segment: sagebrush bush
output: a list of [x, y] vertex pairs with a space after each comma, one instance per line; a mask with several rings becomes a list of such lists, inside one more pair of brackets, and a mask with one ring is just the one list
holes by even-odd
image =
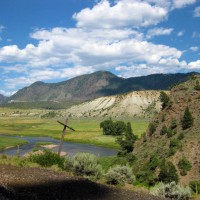
[[105, 176], [107, 183], [116, 185], [119, 184], [123, 184], [128, 183], [132, 184], [135, 180], [135, 176], [133, 174], [132, 170], [128, 165], [124, 166], [117, 165], [109, 169]]
[[90, 179], [94, 179], [95, 180], [100, 178], [103, 172], [102, 173], [102, 168], [100, 164], [99, 165], [99, 161], [98, 157], [93, 154], [87, 153], [78, 153], [70, 159], [68, 161], [68, 166], [71, 167], [72, 170], [75, 175], [80, 175]]
[[195, 194], [200, 194], [200, 181], [192, 181], [191, 183], [190, 181], [190, 186], [192, 190]]
[[46, 149], [45, 149], [42, 154], [30, 154], [29, 159], [29, 161], [36, 163], [37, 163], [42, 166], [45, 167], [50, 167], [54, 165], [58, 165], [59, 168], [64, 169], [64, 158], [58, 155], [58, 154]]
[[186, 188], [182, 187], [174, 182], [172, 182], [167, 184], [161, 183], [160, 183], [151, 190], [151, 194], [154, 194], [152, 195], [157, 196], [171, 199], [178, 200], [188, 200], [191, 196], [191, 190], [189, 186], [185, 187]]

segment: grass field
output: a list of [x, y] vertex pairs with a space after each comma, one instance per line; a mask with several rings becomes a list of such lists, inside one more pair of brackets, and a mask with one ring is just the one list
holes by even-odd
[[0, 150], [2, 150], [6, 148], [6, 147], [10, 147], [20, 145], [26, 144], [27, 142], [28, 141], [16, 138], [12, 138], [4, 136], [0, 136]]
[[[6, 115], [0, 117], [0, 134], [6, 134], [24, 136], [46, 136], [58, 139], [60, 139], [63, 126], [57, 123], [58, 118], [48, 119], [42, 119], [39, 117], [21, 116], [23, 117], [10, 116]], [[69, 120], [68, 125], [74, 128], [76, 131], [67, 130], [67, 134], [65, 136], [65, 141], [75, 142], [82, 143], [90, 144], [107, 147], [116, 148], [120, 146], [115, 142], [116, 138], [112, 136], [107, 136], [102, 134], [102, 130], [100, 129], [99, 125], [101, 121], [100, 119], [80, 119], [78, 120]], [[133, 132], [140, 137], [140, 136], [146, 129], [148, 125], [148, 121], [143, 119], [133, 119], [129, 120], [124, 121], [130, 121], [132, 125]], [[5, 110], [8, 112], [13, 112], [13, 110]], [[21, 111], [17, 111], [17, 113], [22, 112], [26, 112], [23, 110]]]

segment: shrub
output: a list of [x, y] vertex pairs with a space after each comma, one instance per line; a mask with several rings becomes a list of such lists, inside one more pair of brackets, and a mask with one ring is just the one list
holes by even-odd
[[162, 104], [162, 109], [166, 108], [167, 107], [172, 105], [170, 104], [172, 104], [168, 95], [163, 91], [160, 92], [160, 97], [159, 97]]
[[180, 170], [180, 174], [183, 176], [187, 175], [187, 170], [188, 172], [191, 168], [192, 167], [189, 161], [184, 157], [178, 162], [178, 166]]
[[184, 134], [182, 133], [181, 132], [177, 138], [179, 140], [185, 139], [184, 138]]
[[135, 177], [132, 172], [132, 170], [128, 165], [124, 166], [117, 165], [109, 169], [106, 175], [105, 176], [107, 183], [115, 185], [119, 184], [123, 184], [127, 183], [131, 184], [135, 181]]
[[152, 157], [151, 155], [148, 166], [150, 170], [154, 170], [160, 165], [160, 161], [157, 155], [153, 155]]
[[177, 120], [173, 118], [172, 118], [171, 122], [170, 127], [172, 130], [176, 128], [177, 126]]
[[200, 181], [194, 181], [190, 182], [190, 187], [195, 194], [200, 194]]
[[160, 132], [160, 135], [163, 135], [167, 133], [167, 129], [166, 125], [163, 125]]
[[186, 107], [183, 118], [182, 117], [182, 122], [181, 120], [183, 130], [184, 130], [191, 127], [193, 124], [194, 120], [192, 116], [191, 112], [190, 112], [188, 107]]
[[163, 114], [162, 115], [161, 121], [164, 122], [166, 119], [165, 120], [166, 116], [167, 115]]
[[200, 90], [200, 85], [198, 80], [197, 79], [196, 84], [194, 87], [195, 90]]
[[52, 118], [56, 117], [56, 113], [54, 111], [50, 111], [52, 112], [49, 112], [41, 116], [41, 118]]
[[100, 164], [99, 165], [99, 161], [98, 157], [92, 154], [88, 153], [79, 153], [74, 156], [73, 156], [71, 161], [72, 171], [73, 171], [75, 175], [80, 175], [90, 179], [94, 179], [95, 180], [100, 178], [102, 174], [102, 168]]
[[153, 135], [153, 134], [156, 130], [157, 126], [155, 122], [151, 123], [150, 123], [148, 127], [149, 131], [149, 134], [150, 136]]
[[179, 149], [180, 149], [182, 145], [181, 144], [179, 140], [175, 138], [170, 140], [170, 144], [169, 149], [168, 156], [171, 156], [175, 154], [178, 148]]
[[177, 171], [175, 167], [172, 162], [167, 162], [164, 160], [163, 160], [160, 167], [160, 172], [158, 177], [159, 179], [159, 181], [166, 183], [168, 183], [174, 181], [177, 183], [179, 179], [178, 176]]
[[180, 200], [188, 200], [191, 196], [191, 190], [189, 186], [188, 186], [184, 188], [174, 182], [172, 182], [167, 184], [161, 183], [160, 183], [151, 190], [151, 194], [154, 194], [152, 195], [157, 196], [165, 198]]
[[49, 167], [54, 165], [58, 165], [59, 168], [64, 169], [64, 158], [59, 156], [58, 154], [46, 149], [45, 149], [42, 154], [30, 154], [29, 158], [27, 159], [32, 162], [37, 163], [42, 166], [45, 167]]
[[151, 186], [155, 185], [155, 184], [158, 180], [157, 176], [150, 170], [145, 170], [143, 171], [139, 171], [136, 175], [136, 177], [137, 183], [142, 184], [146, 186]]

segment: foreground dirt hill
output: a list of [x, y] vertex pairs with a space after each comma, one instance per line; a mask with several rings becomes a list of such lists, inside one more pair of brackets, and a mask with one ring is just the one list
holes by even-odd
[[3, 200], [67, 200], [117, 200], [127, 200], [131, 199], [138, 200], [158, 200], [163, 198], [155, 197], [143, 192], [139, 192], [111, 187], [104, 185], [95, 183], [84, 179], [73, 177], [67, 176], [67, 174], [63, 172], [57, 172], [44, 169], [34, 168], [30, 168], [18, 167], [7, 165], [0, 165], [0, 199]]
[[[171, 161], [175, 166], [179, 175], [180, 181], [181, 183], [186, 184], [193, 180], [200, 180], [200, 85], [199, 87], [200, 79], [199, 75], [192, 78], [186, 82], [180, 84], [176, 86], [171, 90], [170, 97], [171, 104], [165, 108], [157, 115], [153, 119], [151, 123], [156, 129], [152, 131], [149, 129], [146, 134], [141, 140], [136, 143], [134, 153], [138, 159], [138, 163], [140, 163], [140, 167], [148, 164], [151, 156], [157, 156], [159, 159], [166, 158], [166, 160]], [[192, 126], [183, 130], [182, 120], [187, 106], [192, 114], [194, 121]], [[181, 173], [180, 167], [178, 163], [184, 159], [188, 160], [192, 168], [186, 172], [186, 174]], [[159, 169], [155, 169], [155, 173], [158, 173]], [[167, 127], [164, 130], [163, 127]]]

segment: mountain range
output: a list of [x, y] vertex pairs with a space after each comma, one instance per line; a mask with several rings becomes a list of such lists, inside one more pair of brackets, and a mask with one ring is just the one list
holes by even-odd
[[172, 74], [155, 74], [146, 76], [127, 78], [127, 79], [119, 77], [107, 71], [100, 71], [90, 74], [82, 75], [63, 82], [55, 83], [45, 83], [40, 81], [36, 82], [31, 85], [20, 90], [13, 95], [7, 98], [7, 102], [55, 102], [59, 103], [64, 102], [70, 105], [80, 103], [100, 97], [121, 94], [133, 91], [150, 90], [165, 90], [169, 89], [173, 85], [182, 82], [186, 81], [193, 73], [181, 74], [182, 73]]

